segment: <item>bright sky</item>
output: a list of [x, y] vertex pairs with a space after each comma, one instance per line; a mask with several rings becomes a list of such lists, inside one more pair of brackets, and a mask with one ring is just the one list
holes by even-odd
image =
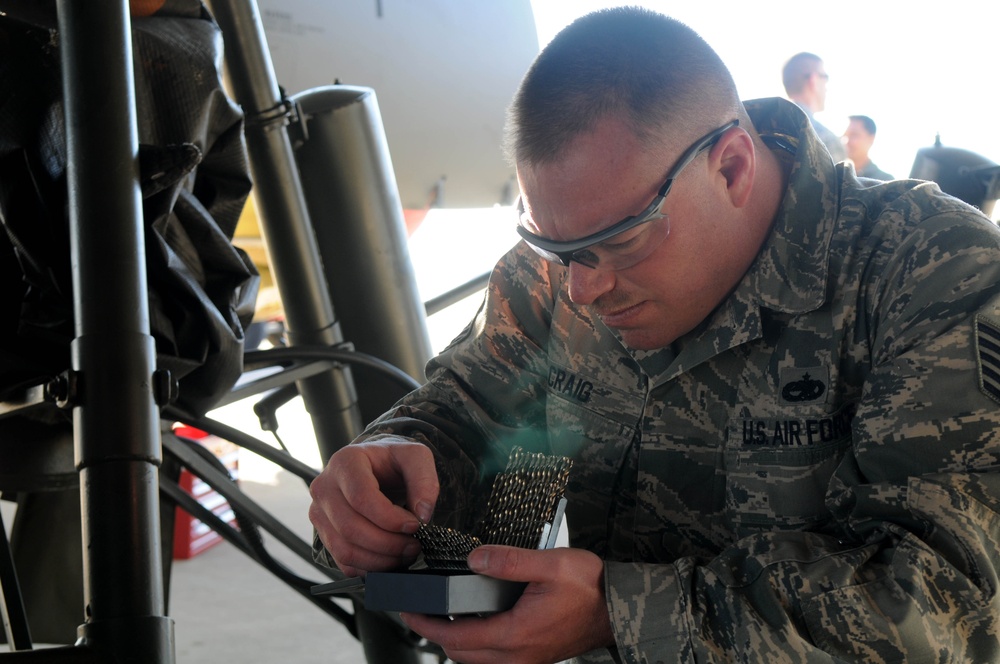
[[949, 0], [945, 1], [883, 0], [820, 2], [805, 0], [765, 0], [754, 3], [737, 3], [730, 0], [649, 0], [624, 3], [593, 0], [532, 0], [540, 44], [546, 44], [560, 29], [580, 15], [607, 6], [638, 4], [668, 14], [694, 28], [720, 55], [732, 71], [743, 99], [784, 95], [780, 71], [786, 59], [799, 51], [810, 51], [822, 57], [830, 77], [826, 110], [816, 117], [835, 132], [842, 133], [851, 114], [869, 114], [878, 124], [878, 135], [871, 153], [873, 161], [896, 177], [907, 177], [918, 149], [932, 145], [937, 132], [945, 145], [971, 150], [1000, 163], [1000, 74], [1000, 3], [996, 0]]

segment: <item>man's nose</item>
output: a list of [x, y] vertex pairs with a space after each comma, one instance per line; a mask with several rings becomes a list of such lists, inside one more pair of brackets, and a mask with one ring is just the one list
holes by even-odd
[[568, 278], [570, 299], [575, 303], [581, 305], [589, 305], [602, 295], [610, 291], [615, 285], [615, 276], [612, 270], [590, 268], [574, 261], [569, 264], [569, 274]]

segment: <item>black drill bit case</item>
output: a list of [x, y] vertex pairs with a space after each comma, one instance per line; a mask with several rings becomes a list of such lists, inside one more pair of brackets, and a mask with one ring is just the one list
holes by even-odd
[[314, 586], [311, 593], [315, 595], [363, 592], [365, 609], [375, 611], [407, 612], [435, 615], [489, 614], [508, 610], [515, 605], [527, 584], [493, 578], [469, 572], [430, 570], [409, 570], [398, 572], [371, 572], [363, 579], [355, 578]]

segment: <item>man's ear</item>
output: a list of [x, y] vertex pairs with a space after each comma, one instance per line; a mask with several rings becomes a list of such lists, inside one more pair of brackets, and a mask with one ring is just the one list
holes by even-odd
[[725, 180], [728, 195], [734, 207], [741, 208], [747, 204], [753, 187], [756, 162], [756, 157], [752, 139], [746, 131], [739, 127], [734, 127], [722, 135], [710, 152], [709, 157], [711, 164]]

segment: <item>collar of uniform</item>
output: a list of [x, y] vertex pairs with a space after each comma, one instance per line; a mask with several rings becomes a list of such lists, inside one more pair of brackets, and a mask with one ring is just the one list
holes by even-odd
[[794, 103], [776, 98], [746, 102], [746, 107], [757, 130], [761, 135], [779, 135], [798, 144], [790, 171], [788, 185], [769, 237], [756, 261], [734, 294], [734, 298], [754, 301], [767, 308], [788, 313], [799, 313], [819, 307], [825, 299], [828, 270], [828, 250], [838, 208], [838, 179], [834, 163], [822, 143], [809, 128], [809, 118]]

